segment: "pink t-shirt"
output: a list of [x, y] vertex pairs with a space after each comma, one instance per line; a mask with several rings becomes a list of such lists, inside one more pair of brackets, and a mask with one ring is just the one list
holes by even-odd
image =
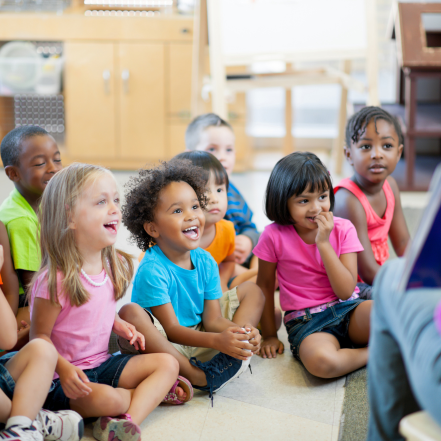
[[[56, 320], [52, 330], [51, 339], [59, 354], [72, 364], [84, 370], [99, 366], [109, 358], [108, 347], [111, 332], [114, 322], [116, 310], [116, 302], [114, 296], [114, 289], [110, 279], [102, 286], [98, 287], [93, 286], [81, 276], [81, 282], [90, 295], [90, 301], [80, 306], [71, 306], [69, 299], [62, 293], [58, 293], [58, 300], [62, 309]], [[47, 286], [46, 272], [39, 277], [32, 290], [31, 315], [35, 297], [46, 299], [50, 298]], [[105, 275], [104, 269], [101, 274], [89, 277], [95, 282], [103, 282]], [[57, 288], [61, 288], [63, 275], [59, 271], [57, 281]], [[59, 378], [56, 373], [53, 378]]]
[[[339, 300], [332, 288], [316, 244], [306, 244], [300, 237], [293, 226], [282, 226], [274, 223], [267, 226], [261, 236], [258, 243], [253, 252], [258, 258], [270, 262], [277, 263], [277, 274], [279, 282], [281, 307], [283, 311], [298, 310], [319, 305], [328, 302]], [[330, 235], [330, 242], [338, 257], [342, 254], [364, 251], [358, 237], [355, 228], [351, 222], [345, 219], [334, 217], [334, 227]]]

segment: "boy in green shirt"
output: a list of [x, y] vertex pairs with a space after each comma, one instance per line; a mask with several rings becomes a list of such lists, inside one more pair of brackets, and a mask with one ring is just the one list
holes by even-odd
[[41, 254], [39, 244], [39, 226], [37, 215], [40, 199], [47, 184], [54, 174], [62, 168], [59, 150], [55, 141], [46, 130], [36, 126], [23, 126], [10, 131], [1, 142], [1, 157], [6, 174], [13, 183], [15, 187], [7, 198], [0, 206], [0, 219], [4, 224], [7, 230], [14, 267], [18, 274], [20, 283], [18, 309], [16, 311], [16, 304], [11, 306], [16, 316], [19, 327], [22, 320], [30, 324], [29, 313], [26, 303], [26, 295], [27, 287], [36, 271], [40, 269]]

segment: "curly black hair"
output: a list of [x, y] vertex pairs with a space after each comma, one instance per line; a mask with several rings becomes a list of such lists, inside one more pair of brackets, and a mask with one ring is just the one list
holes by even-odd
[[163, 189], [173, 182], [185, 182], [193, 188], [196, 194], [202, 209], [206, 207], [206, 199], [205, 195], [206, 187], [206, 178], [204, 170], [194, 165], [188, 160], [175, 160], [167, 162], [162, 162], [159, 166], [149, 169], [140, 169], [138, 177], [132, 177], [125, 186], [127, 190], [125, 203], [122, 209], [122, 216], [123, 222], [131, 234], [130, 240], [139, 247], [142, 251], [146, 251], [150, 246], [155, 244], [154, 240], [144, 229], [144, 223], [149, 222], [153, 222], [160, 193]]
[[377, 128], [376, 124], [378, 120], [384, 120], [393, 125], [399, 139], [399, 143], [403, 145], [403, 136], [401, 126], [397, 119], [385, 110], [379, 107], [373, 106], [368, 106], [363, 108], [352, 116], [346, 124], [345, 139], [346, 147], [351, 147], [351, 140], [356, 144], [365, 131], [368, 124], [373, 120], [377, 132]]

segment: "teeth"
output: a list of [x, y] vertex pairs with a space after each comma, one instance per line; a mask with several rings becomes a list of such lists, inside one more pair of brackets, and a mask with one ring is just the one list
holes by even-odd
[[198, 229], [197, 228], [197, 226], [192, 226], [194, 227], [190, 227], [184, 230], [185, 231], [189, 231]]
[[117, 221], [113, 221], [111, 222], [104, 225], [117, 225]]

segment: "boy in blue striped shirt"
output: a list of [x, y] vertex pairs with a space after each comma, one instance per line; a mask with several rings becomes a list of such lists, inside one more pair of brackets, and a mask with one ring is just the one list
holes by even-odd
[[[230, 124], [218, 116], [212, 113], [208, 113], [199, 116], [190, 123], [186, 131], [185, 138], [186, 146], [187, 150], [201, 150], [206, 151], [212, 154], [219, 160], [226, 170], [229, 178], [233, 170], [235, 163], [235, 138], [233, 130]], [[228, 206], [225, 219], [232, 221], [235, 227], [236, 234], [235, 255], [236, 263], [248, 267], [257, 267], [257, 259], [253, 259], [252, 250], [257, 243], [260, 235], [255, 225], [252, 221], [253, 214], [240, 192], [230, 180], [228, 194]]]

